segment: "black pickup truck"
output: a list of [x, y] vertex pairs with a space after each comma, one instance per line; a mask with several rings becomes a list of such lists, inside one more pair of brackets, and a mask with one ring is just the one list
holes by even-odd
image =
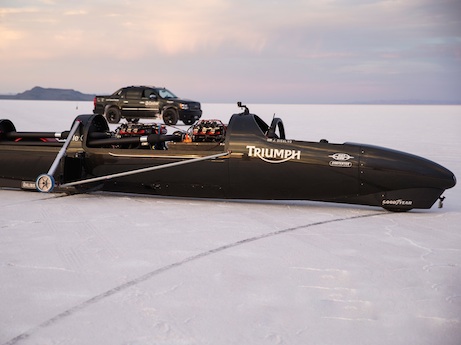
[[109, 123], [118, 123], [123, 117], [130, 121], [136, 121], [140, 118], [156, 118], [161, 117], [166, 125], [175, 125], [180, 120], [187, 125], [192, 124], [202, 116], [201, 103], [179, 98], [170, 91], [168, 89], [150, 86], [130, 86], [119, 89], [110, 96], [96, 96], [94, 99], [94, 108], [93, 113], [104, 115]]

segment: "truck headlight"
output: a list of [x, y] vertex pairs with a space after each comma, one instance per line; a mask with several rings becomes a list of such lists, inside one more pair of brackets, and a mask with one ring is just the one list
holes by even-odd
[[179, 106], [182, 110], [187, 110], [189, 109], [189, 105], [184, 103], [180, 103]]

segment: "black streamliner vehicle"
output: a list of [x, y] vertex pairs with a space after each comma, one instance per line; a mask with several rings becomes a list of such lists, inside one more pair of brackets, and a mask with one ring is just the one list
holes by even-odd
[[216, 120], [202, 121], [189, 129], [189, 133], [179, 132], [165, 134], [160, 125], [140, 125], [111, 132], [105, 118], [100, 115], [81, 115], [76, 118], [71, 130], [62, 133], [46, 132], [18, 132], [10, 120], [0, 120], [0, 187], [31, 189], [47, 192], [54, 191], [80, 192], [98, 190], [186, 197], [274, 200], [310, 200], [379, 206], [392, 211], [405, 211], [415, 208], [428, 209], [438, 200], [443, 201], [442, 193], [457, 183], [453, 173], [434, 162], [411, 154], [375, 146], [351, 143], [335, 144], [326, 141], [310, 142], [286, 139], [282, 120], [275, 117], [270, 126], [239, 102], [244, 111], [232, 116], [226, 127]]

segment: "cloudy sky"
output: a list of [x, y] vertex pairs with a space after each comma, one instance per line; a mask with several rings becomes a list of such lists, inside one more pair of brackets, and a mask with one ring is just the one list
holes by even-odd
[[148, 0], [82, 0], [76, 1], [42, 0], [0, 0], [0, 94], [19, 93], [36, 86], [74, 89], [87, 93], [110, 93], [122, 86], [141, 84], [165, 86], [181, 96], [207, 102], [300, 103], [360, 102], [383, 100], [435, 100], [442, 101], [461, 100], [461, 0], [171, 0], [166, 1]]

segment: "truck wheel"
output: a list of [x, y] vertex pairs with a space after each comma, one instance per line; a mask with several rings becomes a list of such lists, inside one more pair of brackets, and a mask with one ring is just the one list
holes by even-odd
[[166, 109], [163, 113], [163, 120], [166, 125], [176, 125], [178, 121], [178, 115], [176, 111], [174, 109], [170, 108], [168, 109]]
[[114, 124], [119, 123], [119, 122], [121, 118], [121, 113], [119, 109], [114, 107], [110, 107], [106, 112], [105, 116], [108, 122]]
[[183, 122], [185, 125], [192, 125], [195, 121], [196, 120], [192, 119], [188, 118], [190, 119], [184, 119]]

